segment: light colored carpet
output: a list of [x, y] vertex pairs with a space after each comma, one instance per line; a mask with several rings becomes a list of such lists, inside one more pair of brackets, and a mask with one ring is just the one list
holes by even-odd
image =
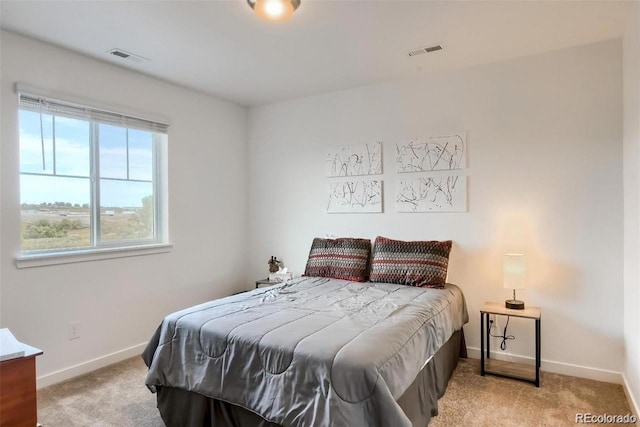
[[460, 426], [493, 427], [576, 426], [575, 413], [590, 413], [596, 415], [630, 414], [630, 409], [621, 385], [543, 372], [540, 387], [536, 388], [534, 384], [491, 375], [480, 376], [480, 361], [472, 359], [461, 359], [443, 397], [438, 402], [439, 415], [433, 418], [428, 427]]
[[[479, 361], [471, 359], [461, 359], [444, 396], [439, 402], [439, 415], [432, 420], [429, 427], [457, 426], [479, 427], [512, 426], [575, 426], [575, 414], [581, 412], [596, 414], [627, 414], [630, 410], [620, 385], [605, 383], [543, 372], [541, 388], [537, 388], [529, 383], [492, 376], [480, 377], [479, 372]], [[144, 385], [146, 369], [140, 357], [135, 357], [80, 377], [38, 391], [38, 408], [39, 422], [46, 427], [160, 427], [164, 425], [156, 409], [155, 398]]]
[[135, 357], [68, 381], [38, 390], [38, 422], [46, 427], [163, 427], [164, 425], [156, 408], [155, 396], [145, 386], [146, 367], [141, 357]]

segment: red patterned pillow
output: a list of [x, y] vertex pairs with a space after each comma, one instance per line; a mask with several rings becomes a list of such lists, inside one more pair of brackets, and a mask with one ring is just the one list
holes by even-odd
[[375, 241], [370, 277], [370, 282], [384, 282], [422, 287], [443, 288], [446, 280], [449, 254], [451, 249], [452, 241], [403, 241], [393, 240], [378, 236]]
[[325, 277], [341, 279], [353, 281], [363, 282], [367, 280], [368, 272], [368, 265], [371, 248], [371, 242], [367, 239], [345, 238], [329, 239], [315, 238], [312, 244], [305, 270], [304, 276]]

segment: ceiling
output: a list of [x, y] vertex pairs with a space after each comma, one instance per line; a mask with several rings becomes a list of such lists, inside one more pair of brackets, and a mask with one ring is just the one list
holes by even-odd
[[[3, 29], [35, 38], [207, 93], [246, 106], [256, 105], [383, 81], [498, 61], [621, 37], [629, 10], [628, 2], [606, 1], [499, 1], [339, 1], [305, 0], [290, 20], [282, 23], [270, 23], [259, 20], [244, 0], [209, 1], [30, 1], [0, 0], [0, 25]], [[105, 52], [117, 47], [149, 59], [139, 63], [120, 59]], [[443, 51], [408, 58], [408, 49], [442, 43]]]

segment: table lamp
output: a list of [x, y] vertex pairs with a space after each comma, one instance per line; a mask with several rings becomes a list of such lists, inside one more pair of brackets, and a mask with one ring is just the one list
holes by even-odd
[[513, 299], [504, 301], [506, 308], [520, 310], [525, 308], [524, 302], [516, 299], [516, 289], [524, 289], [526, 282], [526, 270], [525, 255], [517, 253], [504, 254], [503, 261], [503, 286], [508, 289], [513, 289]]

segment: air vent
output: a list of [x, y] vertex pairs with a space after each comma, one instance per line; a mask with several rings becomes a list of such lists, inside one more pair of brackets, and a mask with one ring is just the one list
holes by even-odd
[[422, 48], [418, 49], [410, 50], [408, 53], [408, 54], [410, 57], [420, 55], [426, 53], [424, 49]]
[[106, 52], [106, 53], [117, 57], [121, 59], [133, 62], [137, 62], [137, 63], [149, 61], [149, 59], [118, 48], [114, 48]]
[[115, 51], [109, 52], [113, 55], [123, 58], [127, 58], [131, 56], [131, 55], [128, 54], [118, 50], [113, 50]]
[[411, 57], [422, 55], [422, 54], [435, 52], [443, 49], [444, 48], [440, 45], [435, 45], [431, 46], [428, 46], [412, 49], [408, 51], [408, 56]]

